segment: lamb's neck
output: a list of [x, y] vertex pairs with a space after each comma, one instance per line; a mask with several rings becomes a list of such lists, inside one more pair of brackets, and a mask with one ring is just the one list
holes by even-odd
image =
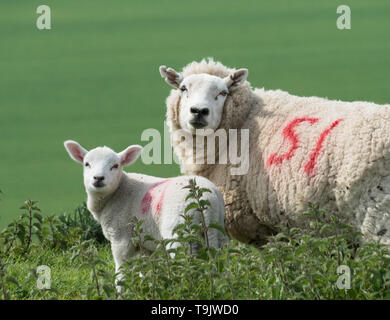
[[127, 177], [125, 173], [123, 173], [120, 180], [118, 187], [112, 192], [107, 194], [105, 194], [94, 192], [88, 192], [87, 190], [87, 206], [88, 210], [92, 213], [95, 219], [100, 222], [101, 216], [104, 209], [109, 201], [114, 197], [115, 197], [115, 194], [120, 193], [123, 188], [126, 181]]

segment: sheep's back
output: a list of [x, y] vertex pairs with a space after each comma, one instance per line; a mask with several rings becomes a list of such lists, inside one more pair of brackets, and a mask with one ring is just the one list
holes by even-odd
[[343, 102], [314, 97], [307, 98], [293, 96], [281, 91], [265, 91], [260, 89], [255, 92], [261, 97], [263, 104], [249, 120], [250, 138], [250, 170], [248, 174], [247, 193], [252, 207], [261, 223], [275, 225], [288, 217], [298, 221], [301, 212], [307, 209], [309, 203], [314, 203], [329, 211], [341, 211], [352, 214], [353, 209], [358, 206], [360, 196], [374, 186], [382, 177], [390, 174], [390, 106], [379, 105], [365, 102]]

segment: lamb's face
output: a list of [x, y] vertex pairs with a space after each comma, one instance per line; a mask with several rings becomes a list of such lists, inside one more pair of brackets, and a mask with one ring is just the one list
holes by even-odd
[[83, 160], [84, 174], [84, 184], [87, 191], [98, 193], [110, 193], [117, 188], [122, 174], [122, 168], [119, 157], [114, 151], [106, 147], [98, 147], [88, 152]]
[[180, 120], [181, 127], [185, 130], [195, 133], [195, 129], [217, 129], [220, 123], [223, 111], [223, 107], [227, 96], [229, 92], [226, 83], [220, 78], [215, 76], [204, 74], [190, 75], [182, 81], [179, 87], [181, 91]]
[[247, 69], [241, 69], [234, 72], [229, 76], [222, 78], [208, 74], [194, 74], [185, 78], [179, 73], [172, 69], [161, 65], [160, 70], [161, 76], [172, 86], [181, 90], [180, 109], [180, 122], [181, 128], [195, 134], [205, 134], [207, 129], [215, 130], [219, 127], [222, 117], [224, 105], [228, 95], [244, 83], [247, 77], [248, 73]]
[[117, 189], [123, 173], [123, 167], [132, 163], [138, 158], [142, 150], [142, 146], [134, 145], [128, 147], [122, 152], [118, 153], [107, 147], [98, 147], [88, 152], [88, 151], [75, 141], [68, 140], [64, 144], [66, 149], [73, 160], [83, 164], [84, 170], [83, 168], [84, 183], [86, 190], [89, 194], [93, 194], [106, 195], [111, 193]]

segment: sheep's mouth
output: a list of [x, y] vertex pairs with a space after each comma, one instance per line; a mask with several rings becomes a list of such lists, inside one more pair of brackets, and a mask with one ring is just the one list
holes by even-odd
[[192, 119], [194, 120], [190, 120], [189, 122], [192, 127], [196, 129], [200, 129], [205, 127], [206, 125], [207, 127], [207, 122], [203, 121], [205, 120], [197, 119]]

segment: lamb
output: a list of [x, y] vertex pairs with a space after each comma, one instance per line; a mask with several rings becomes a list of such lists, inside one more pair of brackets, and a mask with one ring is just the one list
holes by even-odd
[[[352, 224], [362, 233], [362, 241], [377, 241], [390, 246], [390, 105], [380, 105], [368, 102], [352, 102], [334, 101], [317, 97], [299, 97], [280, 90], [253, 89], [247, 80], [248, 69], [231, 69], [219, 62], [204, 60], [188, 64], [180, 73], [165, 66], [160, 66], [160, 73], [167, 83], [174, 87], [167, 99], [167, 123], [173, 138], [173, 148], [181, 163], [181, 173], [204, 176], [216, 184], [223, 194], [226, 207], [225, 227], [229, 235], [260, 248], [270, 236], [278, 232], [280, 225], [299, 226], [304, 228], [307, 224], [301, 213], [307, 211], [311, 202], [327, 212], [335, 214]], [[249, 166], [246, 174], [236, 175], [231, 173], [232, 163], [201, 163], [196, 161], [199, 151], [181, 137], [175, 138], [176, 132], [185, 132], [195, 138], [230, 129], [249, 130], [248, 147]]]
[[[143, 220], [141, 239], [141, 247], [150, 253], [155, 250], [155, 243], [148, 241], [143, 241], [147, 234], [158, 240], [176, 238], [172, 231], [177, 225], [184, 222], [183, 215], [190, 200], [186, 201], [188, 190], [182, 188], [188, 184], [190, 179], [194, 179], [199, 187], [209, 189], [212, 193], [204, 193], [203, 198], [211, 203], [204, 214], [206, 223], [216, 222], [223, 228], [225, 211], [222, 195], [210, 181], [203, 177], [183, 176], [165, 179], [141, 174], [123, 172], [122, 168], [136, 161], [142, 151], [142, 147], [138, 145], [131, 145], [118, 154], [108, 147], [98, 147], [92, 150], [88, 151], [74, 141], [69, 140], [64, 142], [65, 147], [71, 158], [76, 161], [83, 164], [84, 183], [87, 194], [87, 207], [95, 219], [100, 223], [105, 237], [110, 241], [115, 264], [115, 268], [118, 275], [117, 282], [122, 278], [121, 267], [137, 250], [131, 242], [134, 232], [130, 223], [132, 219]], [[226, 243], [227, 237], [218, 230], [209, 228], [208, 233], [209, 246], [219, 248]], [[194, 223], [200, 223], [200, 217], [198, 212], [193, 209], [189, 213], [194, 215]], [[167, 249], [177, 247], [178, 243], [171, 243]]]

